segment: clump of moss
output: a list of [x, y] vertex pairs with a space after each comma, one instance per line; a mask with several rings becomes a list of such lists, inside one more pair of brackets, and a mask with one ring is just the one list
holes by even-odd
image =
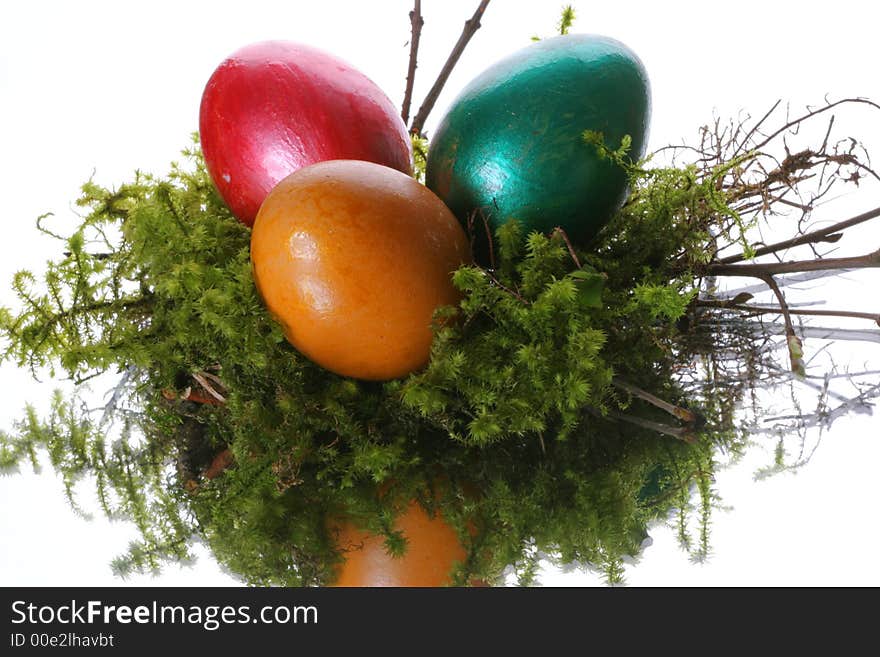
[[[11, 467], [45, 449], [71, 490], [78, 476], [93, 476], [105, 514], [132, 519], [142, 535], [113, 565], [119, 573], [159, 569], [164, 561], [189, 559], [192, 541], [204, 539], [220, 562], [250, 584], [315, 585], [330, 583], [339, 558], [327, 521], [344, 514], [386, 537], [389, 549], [401, 553], [407, 546], [392, 524], [401, 500], [415, 499], [439, 508], [459, 531], [470, 555], [454, 575], [456, 584], [476, 578], [497, 582], [512, 567], [524, 584], [533, 580], [539, 555], [600, 566], [612, 582], [621, 580], [623, 558], [639, 553], [650, 522], [679, 512], [683, 543], [690, 541], [687, 520], [696, 505], [700, 538], [690, 546], [705, 552], [717, 448], [734, 452], [744, 446], [732, 413], [748, 385], [686, 385], [689, 366], [712, 337], [686, 320], [719, 218], [728, 216], [717, 186], [690, 166], [648, 170], [631, 165], [632, 196], [589, 249], [575, 249], [563, 233], [527, 233], [514, 221], [497, 230], [492, 267], [463, 266], [452, 279], [464, 296], [459, 306], [440, 309], [430, 365], [405, 379], [382, 383], [355, 381], [327, 372], [297, 353], [261, 304], [251, 276], [248, 229], [233, 218], [211, 183], [196, 144], [164, 179], [140, 174], [114, 191], [88, 182], [79, 201], [88, 215], [59, 241], [60, 258], [48, 264], [40, 291], [34, 275], [22, 271], [12, 282], [23, 309], [0, 312], [0, 330], [8, 342], [2, 358], [33, 368], [48, 366], [80, 383], [104, 373], [119, 376], [111, 401], [100, 413], [85, 410], [78, 397], [56, 395], [46, 418], [30, 409], [12, 431], [0, 434], [0, 467]], [[652, 398], [683, 412], [672, 418]], [[433, 494], [438, 481], [444, 482], [444, 496]]]

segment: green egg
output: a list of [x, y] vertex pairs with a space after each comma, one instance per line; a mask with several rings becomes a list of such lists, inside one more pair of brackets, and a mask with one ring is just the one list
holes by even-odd
[[632, 139], [630, 158], [636, 160], [644, 154], [650, 115], [650, 92], [647, 74], [639, 58], [621, 42], [599, 35], [575, 34], [541, 40], [494, 64], [471, 82], [456, 99], [433, 135], [427, 161], [426, 185], [445, 202], [466, 228], [473, 217], [479, 230], [483, 215], [493, 230], [510, 219], [518, 219], [528, 231], [551, 232], [556, 226], [563, 228], [575, 244], [586, 244], [624, 202], [628, 186], [625, 171], [608, 159], [600, 159], [594, 146], [583, 143], [582, 134], [586, 129], [603, 133], [606, 145], [616, 149], [626, 134]]

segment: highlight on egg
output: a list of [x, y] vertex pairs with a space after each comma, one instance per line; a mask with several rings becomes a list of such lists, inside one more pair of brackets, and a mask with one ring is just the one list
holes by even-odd
[[218, 191], [234, 215], [246, 225], [252, 225], [261, 204], [272, 188], [286, 176], [302, 167], [326, 160], [343, 159], [365, 160], [388, 166], [408, 174], [412, 172], [412, 150], [409, 135], [397, 109], [383, 91], [365, 75], [340, 58], [313, 47], [289, 41], [265, 41], [243, 47], [226, 58], [211, 75], [201, 98], [199, 122], [200, 141], [208, 171]]
[[430, 354], [433, 316], [438, 307], [457, 304], [461, 295], [452, 283], [452, 272], [472, 260], [467, 235], [447, 207], [431, 191], [411, 177], [391, 168], [363, 161], [339, 160], [313, 164], [289, 175], [274, 188], [259, 210], [251, 236], [251, 259], [256, 286], [269, 311], [281, 323], [288, 341], [307, 357], [328, 370], [344, 376], [368, 380], [388, 380], [406, 375], [427, 365]]
[[577, 245], [589, 242], [622, 204], [627, 192], [627, 175], [619, 165], [598, 156], [595, 146], [584, 143], [582, 135], [585, 130], [601, 132], [608, 147], [617, 148], [627, 134], [631, 140], [630, 157], [635, 161], [644, 154], [650, 117], [650, 88], [646, 70], [636, 54], [618, 40], [599, 35], [573, 34], [540, 40], [495, 63], [469, 83], [452, 104], [434, 133], [427, 159], [426, 183], [450, 208], [465, 227], [475, 214], [486, 218], [493, 229], [514, 218], [527, 229], [548, 232], [560, 226]]

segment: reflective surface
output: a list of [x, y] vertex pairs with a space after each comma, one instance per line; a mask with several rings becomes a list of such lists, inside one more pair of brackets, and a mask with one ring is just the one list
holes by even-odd
[[282, 41], [269, 41], [246, 46], [227, 58], [213, 73], [203, 93], [200, 110], [200, 138], [208, 170], [218, 190], [237, 218], [251, 226], [261, 203], [277, 182], [297, 169], [317, 162], [334, 159], [354, 159], [376, 162], [407, 173], [411, 172], [411, 142], [397, 109], [378, 86], [345, 62], [322, 51], [300, 44]]
[[256, 284], [270, 312], [283, 324], [288, 340], [302, 353], [325, 368], [342, 375], [371, 380], [385, 380], [403, 376], [427, 364], [432, 338], [430, 327], [435, 308], [457, 302], [460, 296], [451, 283], [451, 273], [470, 258], [470, 247], [464, 232], [451, 212], [431, 191], [404, 173], [372, 163], [341, 160], [312, 165], [287, 177], [273, 189], [261, 208], [254, 225], [251, 240], [251, 256]]
[[335, 586], [350, 587], [381, 587], [400, 586], [437, 587], [449, 585], [451, 572], [456, 563], [465, 561], [467, 554], [460, 542], [454, 529], [439, 516], [430, 517], [417, 502], [413, 501], [395, 523], [394, 529], [403, 533], [408, 540], [406, 553], [400, 558], [393, 557], [386, 552], [384, 536], [372, 535], [347, 522], [337, 528], [337, 545], [343, 552], [345, 560], [339, 569]]
[[433, 138], [428, 159], [426, 184], [445, 201], [465, 226], [469, 213], [480, 208], [495, 227], [514, 217], [530, 228], [546, 232], [561, 225], [575, 241], [583, 243], [596, 233], [625, 198], [626, 179], [619, 167], [598, 158], [594, 147], [584, 144], [580, 134], [585, 130], [602, 131], [609, 146], [617, 147], [625, 134], [632, 136], [632, 155], [636, 158], [644, 153], [650, 112], [649, 84], [645, 70], [635, 54], [618, 41], [594, 35], [569, 35], [543, 40], [517, 52], [486, 70], [465, 88], [441, 122]]

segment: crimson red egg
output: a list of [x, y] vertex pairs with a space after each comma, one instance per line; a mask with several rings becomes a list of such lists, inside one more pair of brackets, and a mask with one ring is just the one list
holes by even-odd
[[201, 98], [199, 128], [201, 145], [208, 171], [220, 194], [235, 216], [245, 224], [252, 225], [262, 202], [276, 183], [298, 169], [320, 161], [342, 159], [369, 161], [412, 174], [412, 149], [406, 127], [394, 105], [376, 84], [343, 60], [312, 47], [288, 41], [267, 41], [246, 46], [225, 59], [210, 77]]

